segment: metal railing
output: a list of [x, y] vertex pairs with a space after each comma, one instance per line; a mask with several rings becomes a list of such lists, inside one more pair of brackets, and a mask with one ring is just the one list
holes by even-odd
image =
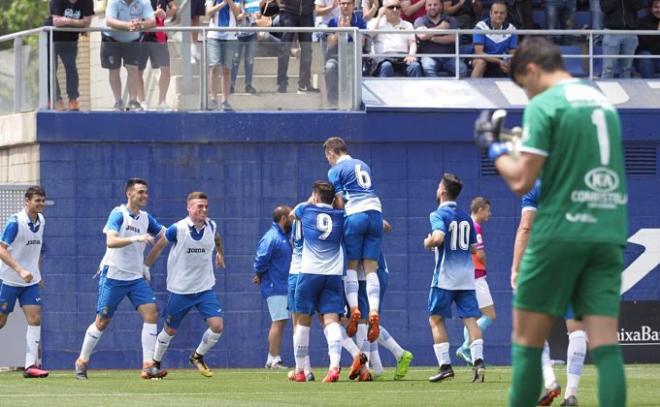
[[[182, 34], [181, 50], [182, 92], [191, 92], [193, 81], [192, 67], [190, 61], [190, 32], [199, 31], [204, 52], [201, 52], [199, 83], [200, 89], [199, 108], [205, 110], [208, 106], [208, 92], [207, 35], [211, 32], [262, 32], [269, 33], [304, 32], [329, 34], [338, 33], [339, 100], [338, 108], [348, 110], [360, 109], [361, 99], [362, 65], [360, 61], [365, 58], [403, 56], [408, 54], [362, 54], [362, 36], [371, 36], [375, 34], [388, 34], [407, 35], [420, 33], [414, 30], [359, 30], [353, 27], [344, 28], [296, 27], [240, 27], [222, 28], [200, 27], [160, 27], [148, 31], [159, 31]], [[49, 44], [53, 44], [53, 32], [112, 32], [110, 28], [92, 28], [80, 29], [49, 27], [42, 27], [0, 37], [0, 47], [9, 41], [13, 41], [14, 62], [13, 91], [13, 112], [29, 110], [36, 107], [43, 109], [51, 107], [49, 103], [49, 95], [55, 95], [55, 54]], [[416, 54], [420, 56], [455, 58], [455, 77], [459, 78], [461, 60], [480, 58], [480, 54], [462, 52], [462, 37], [466, 35], [494, 33], [499, 34], [510, 33], [519, 36], [542, 35], [581, 37], [586, 37], [586, 54], [563, 55], [568, 59], [588, 59], [588, 79], [595, 79], [594, 60], [610, 58], [614, 59], [629, 58], [660, 58], [658, 55], [601, 55], [595, 53], [594, 37], [605, 35], [659, 35], [659, 31], [645, 31], [639, 30], [623, 31], [601, 30], [514, 30], [510, 31], [498, 30], [444, 30], [428, 29], [424, 33], [436, 35], [454, 35], [454, 54]], [[26, 85], [27, 81], [23, 49], [27, 38], [38, 34], [37, 48], [38, 54], [37, 106], [26, 105]], [[510, 58], [509, 54], [491, 56]]]

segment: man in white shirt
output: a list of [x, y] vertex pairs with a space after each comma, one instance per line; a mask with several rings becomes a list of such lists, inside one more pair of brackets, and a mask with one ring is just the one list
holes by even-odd
[[162, 359], [183, 318], [194, 306], [200, 312], [208, 326], [199, 345], [189, 358], [190, 363], [205, 377], [212, 377], [213, 373], [205, 363], [204, 356], [220, 339], [223, 329], [223, 311], [218, 298], [213, 289], [215, 283], [214, 266], [224, 268], [224, 251], [216, 222], [208, 218], [208, 196], [203, 192], [191, 192], [187, 198], [187, 217], [170, 226], [148, 255], [145, 263], [149, 268], [168, 244], [173, 243], [167, 262], [167, 289], [169, 297], [165, 312], [165, 324], [158, 336], [153, 358], [154, 363], [150, 373], [154, 377], [162, 376], [160, 365]]
[[[398, 73], [403, 74], [408, 77], [422, 77], [422, 68], [416, 57], [417, 48], [415, 35], [411, 33], [407, 34], [372, 33], [373, 48], [376, 55], [375, 60], [377, 64], [373, 76], [384, 77], [391, 77]], [[401, 12], [401, 5], [399, 0], [385, 0], [383, 5], [380, 9], [377, 17], [370, 20], [367, 27], [370, 30], [413, 30], [412, 24], [400, 18]], [[391, 58], [381, 54], [394, 54]]]

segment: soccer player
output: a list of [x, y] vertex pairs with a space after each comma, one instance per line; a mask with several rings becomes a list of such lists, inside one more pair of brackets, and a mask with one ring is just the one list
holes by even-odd
[[100, 277], [95, 321], [87, 328], [79, 357], [75, 363], [76, 379], [86, 380], [89, 361], [92, 353], [101, 336], [108, 326], [120, 302], [127, 296], [133, 305], [141, 315], [144, 321], [141, 336], [143, 356], [143, 369], [140, 376], [145, 379], [153, 378], [150, 374], [156, 342], [158, 314], [153, 291], [149, 285], [150, 273], [144, 262], [144, 251], [147, 244], [151, 244], [164, 233], [165, 229], [153, 216], [144, 210], [148, 200], [148, 186], [145, 180], [138, 178], [130, 178], [125, 184], [126, 203], [114, 208], [111, 212], [103, 231], [106, 236], [106, 244], [107, 248], [99, 269]]
[[[577, 406], [577, 392], [587, 350], [587, 339], [583, 324], [579, 321], [575, 320], [573, 312], [570, 306], [564, 317], [569, 338], [569, 344], [567, 350], [567, 385], [562, 406]], [[540, 193], [540, 181], [537, 181], [531, 191], [524, 195], [522, 199], [522, 211], [520, 223], [516, 233], [516, 237], [514, 245], [514, 253], [511, 272], [511, 286], [515, 290], [517, 277], [520, 264], [524, 252], [527, 247], [531, 233], [534, 219], [538, 205], [538, 200]], [[550, 349], [547, 340], [544, 345], [542, 357], [542, 368], [544, 383], [544, 388], [537, 405], [547, 406], [552, 404], [553, 400], [561, 394], [561, 388], [554, 373], [550, 357]]]
[[212, 377], [213, 373], [205, 363], [204, 356], [219, 340], [223, 331], [223, 312], [218, 298], [213, 289], [215, 284], [214, 267], [225, 267], [223, 246], [216, 222], [208, 218], [208, 196], [203, 192], [191, 192], [187, 197], [187, 217], [171, 225], [149, 253], [145, 262], [146, 267], [151, 267], [165, 247], [170, 243], [174, 244], [168, 255], [167, 266], [167, 290], [170, 296], [164, 312], [165, 318], [164, 327], [158, 335], [150, 374], [154, 377], [162, 376], [161, 361], [180, 324], [188, 312], [195, 306], [208, 325], [196, 350], [191, 354], [189, 361], [204, 377]]
[[462, 318], [470, 337], [470, 346], [473, 368], [473, 382], [484, 382], [485, 366], [483, 358], [483, 341], [481, 332], [477, 325], [476, 320], [480, 315], [475, 292], [474, 271], [471, 254], [482, 250], [477, 248], [477, 243], [475, 229], [471, 218], [458, 208], [455, 201], [462, 190], [463, 183], [455, 174], [444, 173], [436, 192], [439, 207], [429, 215], [432, 231], [424, 240], [424, 248], [435, 251], [435, 264], [428, 305], [430, 315], [429, 319], [434, 341], [434, 350], [440, 367], [437, 374], [430, 377], [429, 382], [438, 382], [454, 376], [449, 353], [449, 345], [444, 319], [452, 317], [451, 305], [455, 302], [458, 316]]
[[285, 327], [290, 317], [287, 307], [288, 281], [288, 276], [292, 259], [292, 247], [289, 239], [292, 221], [290, 218], [291, 208], [285, 205], [278, 205], [272, 212], [273, 221], [270, 227], [259, 240], [253, 266], [255, 273], [252, 283], [260, 285], [261, 296], [266, 299], [270, 316], [272, 321], [268, 336], [269, 348], [265, 368], [270, 369], [286, 369], [281, 359], [281, 343]]
[[324, 142], [325, 156], [331, 166], [327, 176], [337, 194], [335, 208], [345, 209], [344, 234], [344, 241], [348, 262], [345, 281], [345, 288], [350, 314], [347, 330], [348, 335], [352, 337], [356, 334], [358, 322], [362, 316], [358, 306], [358, 286], [357, 267], [361, 261], [365, 271], [369, 310], [368, 341], [373, 342], [379, 337], [379, 316], [380, 288], [377, 271], [383, 234], [383, 220], [381, 203], [375, 191], [369, 166], [362, 161], [351, 157], [348, 153], [346, 142], [338, 137], [331, 137]]
[[[490, 326], [495, 319], [495, 311], [494, 304], [486, 278], [486, 261], [485, 248], [483, 240], [482, 225], [488, 221], [491, 215], [491, 205], [489, 200], [481, 196], [476, 196], [471, 203], [471, 216], [475, 230], [477, 242], [477, 249], [481, 249], [472, 255], [475, 273], [475, 291], [479, 308], [482, 316], [476, 321], [483, 335], [484, 331]], [[471, 365], [471, 357], [469, 349], [469, 332], [464, 328], [464, 343], [456, 350], [456, 356]]]
[[626, 404], [626, 380], [617, 335], [623, 253], [627, 235], [627, 197], [619, 119], [616, 109], [599, 90], [580, 80], [572, 78], [565, 69], [559, 48], [545, 38], [533, 37], [525, 40], [512, 57], [509, 75], [523, 88], [531, 99], [524, 112], [522, 145], [518, 159], [508, 153], [510, 146], [498, 140], [502, 121], [489, 119], [483, 114], [475, 124], [475, 139], [478, 145], [487, 150], [497, 169], [512, 190], [520, 195], [530, 191], [539, 176], [543, 186], [539, 198], [533, 234], [521, 262], [514, 298], [512, 346], [513, 371], [509, 402], [511, 406], [534, 406], [542, 387], [541, 354], [555, 317], [562, 316], [570, 303], [577, 319], [581, 319], [586, 327], [589, 349], [598, 370], [599, 404], [605, 406], [622, 406]]
[[40, 269], [40, 260], [42, 251], [45, 220], [42, 213], [44, 208], [46, 195], [44, 190], [38, 186], [31, 186], [26, 191], [24, 197], [24, 209], [10, 217], [5, 224], [0, 243], [0, 329], [5, 325], [9, 315], [13, 311], [17, 298], [25, 315], [27, 323], [25, 367], [23, 375], [26, 378], [41, 378], [49, 376], [49, 372], [39, 367], [39, 346], [41, 338], [41, 299], [40, 288], [43, 284]]
[[322, 382], [326, 383], [339, 381], [342, 337], [338, 316], [344, 312], [344, 296], [342, 282], [342, 274], [344, 266], [344, 258], [342, 248], [344, 211], [333, 209], [332, 204], [335, 198], [335, 191], [331, 184], [323, 181], [316, 181], [313, 186], [313, 193], [307, 204], [297, 205], [294, 215], [302, 224], [303, 237], [302, 262], [294, 299], [297, 323], [294, 335], [294, 342], [296, 366], [294, 380], [298, 382], [306, 381], [304, 370], [305, 359], [308, 355], [310, 328], [313, 314], [318, 311], [322, 316], [330, 361], [329, 371]]

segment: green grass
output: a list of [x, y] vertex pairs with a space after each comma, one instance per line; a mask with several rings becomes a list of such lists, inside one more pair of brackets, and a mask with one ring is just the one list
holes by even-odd
[[[344, 373], [340, 382], [332, 384], [320, 383], [324, 370], [316, 367], [317, 381], [312, 383], [292, 383], [287, 380], [285, 371], [268, 371], [264, 369], [216, 369], [214, 378], [205, 378], [192, 370], [173, 370], [165, 380], [147, 381], [140, 379], [138, 371], [115, 370], [89, 370], [90, 381], [75, 381], [72, 371], [53, 371], [49, 378], [25, 380], [19, 372], [0, 373], [0, 406], [42, 405], [47, 407], [76, 405], [83, 406], [180, 406], [290, 406], [294, 405], [343, 406], [375, 405], [380, 406], [424, 406], [431, 405], [454, 406], [505, 406], [511, 367], [488, 367], [484, 384], [471, 384], [471, 370], [457, 366], [455, 379], [449, 382], [430, 384], [427, 379], [435, 370], [430, 367], [413, 367], [404, 381], [391, 381], [392, 369], [386, 371], [387, 382], [353, 383], [346, 379]], [[633, 365], [626, 368], [628, 383], [628, 406], [656, 406], [660, 404], [660, 365]], [[579, 398], [580, 406], [596, 406], [596, 373], [593, 366], [586, 366], [583, 374]], [[556, 368], [558, 380], [565, 384], [564, 369]]]

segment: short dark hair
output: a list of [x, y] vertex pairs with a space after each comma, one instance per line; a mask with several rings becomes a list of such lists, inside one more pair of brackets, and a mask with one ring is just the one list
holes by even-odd
[[450, 199], [456, 199], [459, 195], [461, 191], [463, 186], [462, 182], [458, 176], [452, 173], [444, 173], [442, 177], [442, 181], [444, 188], [449, 196], [447, 197]]
[[332, 184], [326, 181], [319, 180], [314, 182], [313, 187], [313, 192], [317, 194], [322, 202], [328, 204], [332, 204], [335, 197], [335, 190]]
[[189, 193], [187, 197], [187, 202], [188, 202], [195, 199], [203, 199], [208, 200], [208, 197], [206, 193], [199, 191], [194, 191], [190, 193]]
[[26, 191], [24, 195], [25, 199], [31, 200], [35, 195], [44, 197], [45, 199], [46, 195], [45, 191], [41, 186], [35, 185], [29, 187]]
[[323, 146], [325, 151], [331, 151], [337, 154], [346, 154], [348, 150], [347, 149], [347, 145], [343, 139], [339, 137], [330, 137], [324, 142]]
[[129, 192], [127, 191], [132, 188], [134, 185], [139, 184], [147, 186], [148, 185], [146, 181], [147, 180], [145, 180], [141, 178], [131, 178], [126, 181], [125, 186], [125, 192]]
[[291, 208], [285, 205], [280, 205], [276, 207], [275, 207], [272, 214], [273, 220], [277, 224], [283, 216], [288, 218], [290, 211], [291, 213]]
[[539, 66], [542, 71], [547, 72], [554, 72], [560, 70], [565, 70], [564, 64], [560, 49], [554, 42], [542, 37], [528, 37], [519, 45], [510, 61], [509, 72], [510, 78], [516, 83], [516, 75], [522, 75], [526, 73], [528, 63], [534, 63]]
[[478, 196], [474, 198], [473, 198], [471, 202], [471, 213], [475, 213], [479, 211], [479, 210], [491, 205], [490, 201], [486, 198], [482, 196]]
[[508, 14], [508, 5], [506, 1], [502, 0], [496, 0], [491, 3], [491, 8], [492, 10], [492, 6], [497, 4], [505, 6], [505, 8]]

